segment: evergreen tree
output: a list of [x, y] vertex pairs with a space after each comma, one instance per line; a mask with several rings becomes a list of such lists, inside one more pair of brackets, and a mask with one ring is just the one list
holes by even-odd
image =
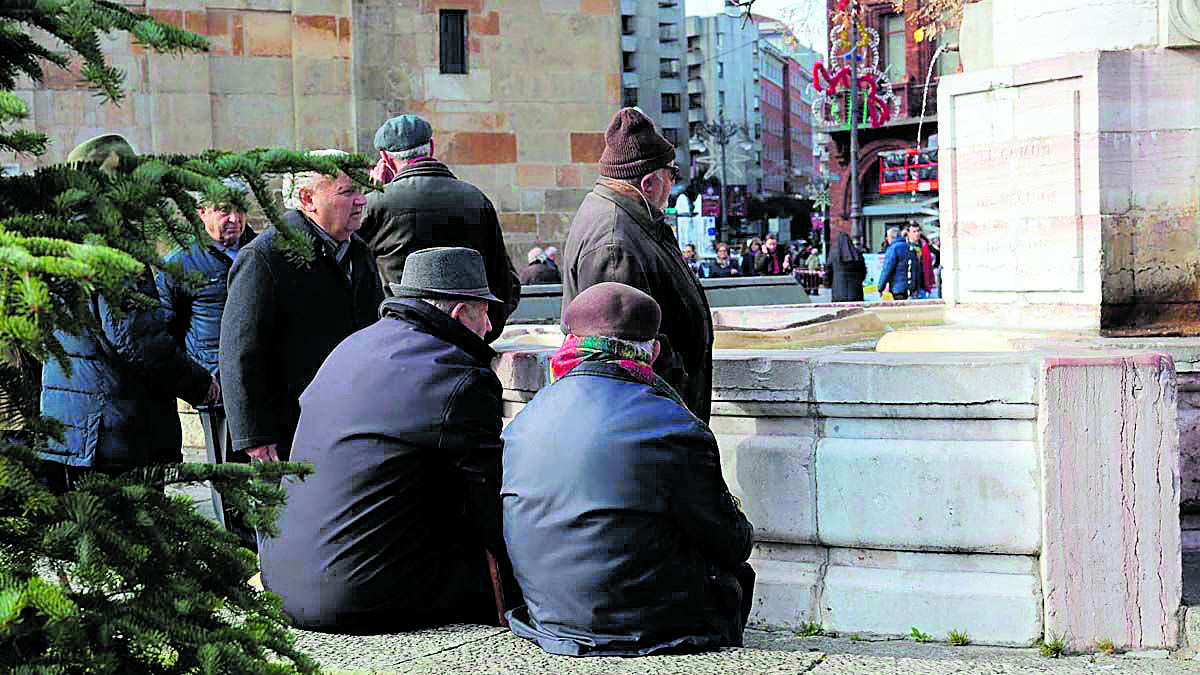
[[[52, 435], [62, 439], [62, 424], [38, 416], [38, 360], [56, 359], [70, 367], [55, 330], [76, 334], [99, 327], [88, 306], [94, 294], [100, 293], [114, 306], [130, 307], [155, 301], [130, 290], [134, 279], [161, 264], [154, 243], [163, 240], [185, 244], [204, 234], [191, 192], [203, 193], [208, 200], [249, 209], [247, 199], [220, 183], [228, 175], [244, 179], [262, 211], [283, 232], [278, 245], [296, 264], [309, 264], [313, 254], [308, 236], [285, 226], [266, 185], [269, 174], [302, 170], [344, 171], [367, 186], [364, 157], [315, 158], [275, 148], [238, 154], [212, 151], [196, 156], [148, 156], [116, 158], [105, 167], [87, 163], [40, 168], [29, 175], [0, 177], [0, 350], [8, 356], [0, 363], [0, 670], [35, 673], [187, 673], [315, 672], [316, 664], [295, 649], [277, 600], [245, 583], [256, 571], [254, 556], [238, 546], [235, 537], [195, 511], [187, 497], [166, 495], [162, 486], [213, 480], [232, 505], [248, 514], [248, 523], [271, 531], [283, 494], [275, 481], [286, 475], [303, 475], [312, 469], [301, 464], [219, 465], [188, 464], [144, 469], [113, 479], [96, 474], [59, 498], [40, 485], [38, 451]], [[143, 47], [162, 53], [207, 50], [206, 40], [106, 0], [5, 0], [0, 5], [0, 149], [40, 156], [52, 140], [16, 127], [27, 114], [25, 103], [13, 93], [19, 76], [42, 82], [42, 66], [68, 68], [79, 58], [81, 74], [105, 104], [118, 104], [123, 96], [123, 73], [106, 63], [99, 42], [104, 34], [128, 32]]]

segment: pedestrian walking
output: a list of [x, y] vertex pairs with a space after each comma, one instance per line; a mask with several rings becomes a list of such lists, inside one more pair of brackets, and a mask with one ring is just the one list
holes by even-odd
[[862, 302], [864, 298], [863, 291], [863, 284], [867, 271], [862, 251], [851, 240], [847, 232], [841, 232], [838, 236], [836, 250], [832, 260], [832, 272], [833, 276], [832, 297], [832, 302]]

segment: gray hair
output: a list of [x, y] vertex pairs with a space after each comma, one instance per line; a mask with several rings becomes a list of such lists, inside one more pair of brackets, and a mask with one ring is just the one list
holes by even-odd
[[[332, 179], [318, 171], [303, 172], [284, 174], [283, 179], [282, 190], [284, 207], [288, 209], [300, 209], [299, 191], [303, 189], [311, 192], [325, 182]], [[325, 149], [307, 152], [308, 157], [344, 157], [348, 155], [345, 151], [334, 149]]]
[[893, 238], [898, 237], [900, 233], [900, 229], [894, 226], [888, 228], [886, 232], [887, 235]]
[[449, 315], [457, 305], [462, 304], [465, 300], [452, 299], [442, 297], [444, 298], [421, 298], [422, 301], [437, 308], [445, 314]]
[[432, 143], [426, 143], [420, 146], [406, 150], [396, 152], [390, 151], [385, 151], [390, 159], [397, 162], [402, 162], [422, 157], [426, 157], [432, 154]]
[[532, 264], [540, 258], [542, 258], [545, 254], [542, 248], [538, 247], [534, 247], [528, 251], [527, 258], [528, 263]]

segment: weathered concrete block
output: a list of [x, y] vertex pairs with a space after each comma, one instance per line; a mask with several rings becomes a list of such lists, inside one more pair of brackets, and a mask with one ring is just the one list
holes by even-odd
[[[807, 355], [774, 350], [724, 350], [714, 355], [714, 373], [713, 378], [714, 400], [743, 400], [752, 399], [766, 392], [786, 392], [790, 400], [805, 401], [811, 400], [811, 367]], [[778, 400], [771, 397], [763, 396], [757, 400]]]
[[1170, 357], [1160, 354], [1133, 355], [1105, 354], [1092, 357], [1046, 358], [1043, 363], [1039, 425], [1043, 495], [1043, 550], [1041, 558], [1046, 631], [1065, 637], [1071, 649], [1086, 649], [1099, 639], [1110, 639], [1118, 649], [1144, 649], [1176, 646], [1179, 636], [1178, 612], [1182, 591], [1179, 497], [1180, 488], [1175, 375]]
[[710, 426], [717, 438], [725, 480], [731, 491], [743, 500], [743, 509], [755, 529], [755, 541], [799, 543], [815, 543], [817, 535], [816, 484], [813, 469], [813, 457], [816, 441], [816, 423], [812, 418], [781, 418], [713, 417]]
[[879, 354], [869, 353], [844, 353], [813, 358], [813, 399], [823, 403], [869, 404], [881, 407], [891, 404], [924, 404], [1037, 403], [1037, 360], [1028, 354], [963, 354], [959, 353], [931, 354], [901, 353]]
[[825, 439], [818, 443], [815, 459], [819, 537], [825, 545], [901, 550], [966, 551], [1035, 554], [1039, 551], [1039, 504], [1037, 458], [1033, 441], [946, 441], [895, 439]]
[[908, 634], [912, 627], [940, 637], [952, 630], [966, 631], [975, 642], [987, 644], [1029, 645], [1042, 636], [1040, 589], [1034, 558], [1019, 556], [988, 556], [856, 551], [832, 549], [821, 598], [821, 624], [840, 632], [898, 635]]
[[829, 550], [823, 547], [770, 544], [755, 544], [750, 561], [756, 575], [752, 606], [749, 623], [756, 626], [793, 627], [819, 621], [821, 593]]

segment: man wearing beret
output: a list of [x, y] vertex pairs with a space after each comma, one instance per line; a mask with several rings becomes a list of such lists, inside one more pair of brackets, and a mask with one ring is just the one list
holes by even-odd
[[284, 610], [299, 627], [327, 632], [382, 633], [447, 623], [499, 621], [485, 550], [493, 556], [502, 579], [509, 568], [502, 541], [499, 496], [502, 385], [489, 367], [495, 353], [483, 339], [490, 327], [488, 307], [501, 301], [488, 288], [482, 258], [476, 251], [459, 247], [425, 249], [409, 256], [400, 282], [391, 284], [392, 296], [380, 308], [381, 320], [345, 339], [328, 357], [300, 399], [301, 412], [291, 459], [313, 463], [316, 473], [302, 482], [286, 482], [288, 498], [279, 520], [280, 537], [262, 542], [263, 585], [282, 597]]
[[490, 329], [485, 339], [489, 344], [498, 337], [520, 300], [520, 281], [506, 249], [499, 220], [492, 202], [475, 186], [457, 179], [446, 165], [435, 159], [431, 125], [416, 115], [403, 115], [387, 120], [377, 131], [373, 142], [381, 157], [371, 175], [387, 185], [384, 191], [370, 195], [359, 234], [375, 254], [383, 283], [400, 278], [407, 258], [412, 252], [430, 247], [459, 246], [473, 249], [482, 254], [489, 286], [500, 301], [489, 307]]
[[679, 179], [674, 147], [655, 130], [653, 122], [634, 107], [619, 109], [605, 133], [606, 145], [600, 160], [600, 179], [583, 201], [569, 229], [561, 272], [563, 279], [563, 305], [565, 309], [578, 294], [594, 284], [606, 281], [620, 282], [642, 290], [656, 300], [662, 311], [661, 352], [654, 369], [676, 389], [690, 410], [706, 423], [710, 417], [711, 397], [713, 326], [703, 287], [679, 253], [681, 246], [665, 220], [664, 211], [674, 183]]
[[510, 423], [503, 434], [504, 448], [502, 497], [505, 541], [526, 605], [509, 612], [510, 629], [552, 653], [567, 655], [644, 655], [664, 650], [741, 646], [755, 576], [747, 563], [753, 530], [723, 481], [714, 434], [683, 403], [678, 393], [653, 371], [661, 311], [647, 294], [621, 283], [600, 282], [581, 292], [567, 307], [563, 319], [568, 337], [550, 361], [553, 383], [540, 391]]

